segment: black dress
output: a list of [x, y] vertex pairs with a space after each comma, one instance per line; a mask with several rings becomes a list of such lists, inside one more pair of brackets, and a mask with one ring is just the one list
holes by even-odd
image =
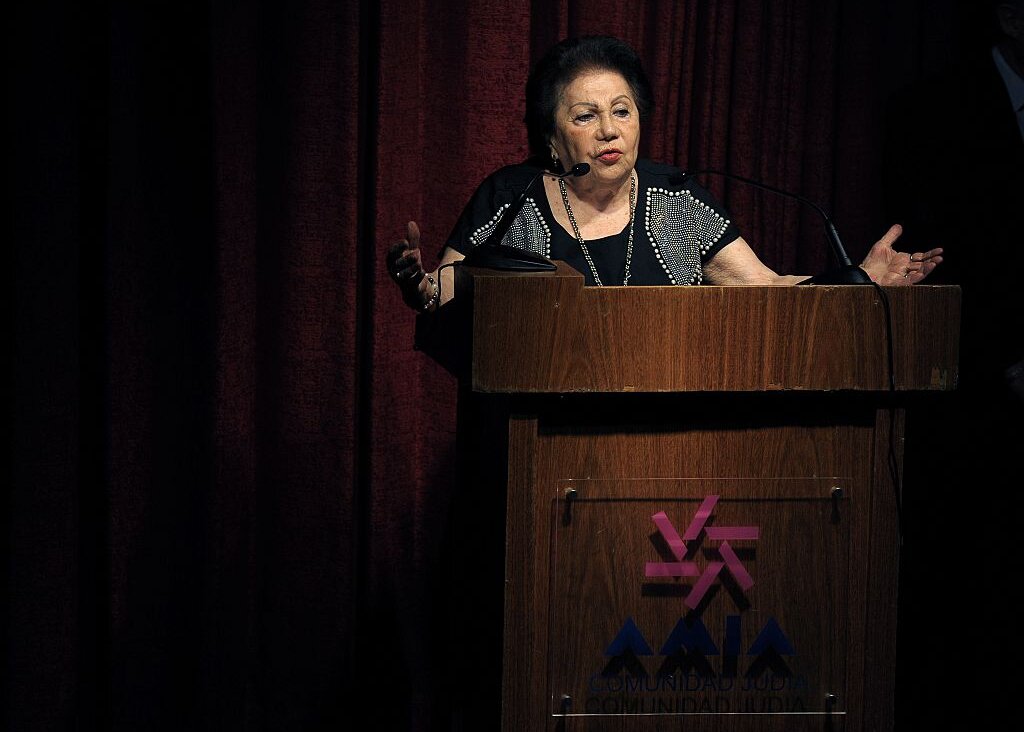
[[[633, 225], [634, 242], [628, 285], [695, 285], [703, 282], [703, 267], [719, 250], [740, 236], [726, 210], [707, 190], [690, 180], [677, 168], [639, 159], [635, 167], [638, 175], [637, 201]], [[504, 213], [541, 169], [525, 164], [504, 167], [487, 177], [467, 204], [445, 245], [464, 254], [488, 239]], [[555, 221], [542, 185], [539, 181], [501, 243], [542, 254], [552, 259], [564, 261], [583, 274], [588, 285], [596, 284], [590, 267], [576, 239]], [[616, 235], [587, 241], [587, 246], [603, 285], [622, 285], [624, 278], [629, 226]]]

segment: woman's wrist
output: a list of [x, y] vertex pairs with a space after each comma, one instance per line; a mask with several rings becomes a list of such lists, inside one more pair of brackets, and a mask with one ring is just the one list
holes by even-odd
[[885, 270], [875, 267], [873, 263], [868, 260], [871, 258], [865, 258], [860, 264], [859, 266], [868, 276], [871, 281], [877, 284], [881, 284], [883, 279]]
[[426, 312], [434, 308], [440, 298], [440, 289], [433, 275], [422, 272], [415, 285], [409, 284], [403, 287], [403, 299], [409, 307], [420, 312]]
[[431, 274], [426, 274], [425, 279], [428, 283], [426, 292], [429, 296], [420, 308], [421, 312], [426, 312], [435, 308], [440, 298], [440, 288], [434, 278]]

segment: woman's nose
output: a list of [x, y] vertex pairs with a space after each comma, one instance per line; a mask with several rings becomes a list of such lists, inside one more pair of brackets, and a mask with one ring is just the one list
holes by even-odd
[[602, 139], [605, 140], [616, 139], [619, 135], [618, 126], [613, 115], [609, 114], [601, 115], [599, 131]]

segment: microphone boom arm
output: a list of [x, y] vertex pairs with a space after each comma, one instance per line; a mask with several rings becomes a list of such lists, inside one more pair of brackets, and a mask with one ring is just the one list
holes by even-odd
[[576, 177], [587, 174], [591, 168], [587, 163], [578, 163], [565, 173], [559, 174], [546, 170], [542, 170], [533, 177], [517, 199], [502, 215], [491, 234], [483, 244], [485, 246], [493, 246], [500, 245], [516, 217], [525, 204], [529, 193], [538, 180], [545, 175], [557, 178], [563, 178], [571, 176]]
[[796, 200], [813, 208], [822, 218], [825, 224], [826, 236], [833, 252], [840, 265], [837, 270], [820, 274], [810, 278], [806, 283], [817, 284], [872, 284], [869, 276], [858, 266], [852, 264], [841, 241], [837, 230], [830, 218], [822, 208], [812, 201], [801, 196], [770, 185], [734, 174], [712, 169], [705, 169], [686, 173], [683, 178], [705, 174], [712, 174], [739, 181], [757, 188], [763, 189], [781, 196]]

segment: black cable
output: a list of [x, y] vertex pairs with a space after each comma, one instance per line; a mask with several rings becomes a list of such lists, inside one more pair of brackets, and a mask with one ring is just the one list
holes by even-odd
[[[896, 408], [891, 404], [890, 411], [888, 463], [893, 484], [896, 507], [897, 528], [899, 544], [903, 546], [902, 475], [900, 469], [895, 438], [896, 432]], [[894, 360], [894, 342], [892, 324], [891, 308], [887, 294], [881, 286], [872, 281], [872, 284], [878, 293], [882, 303], [885, 318], [888, 376], [888, 392], [894, 396], [896, 391]]]
[[461, 260], [453, 262], [438, 267], [436, 285], [438, 289], [437, 302], [437, 307], [441, 307], [442, 297], [442, 270], [448, 267], [454, 268], [456, 265], [460, 264]]

